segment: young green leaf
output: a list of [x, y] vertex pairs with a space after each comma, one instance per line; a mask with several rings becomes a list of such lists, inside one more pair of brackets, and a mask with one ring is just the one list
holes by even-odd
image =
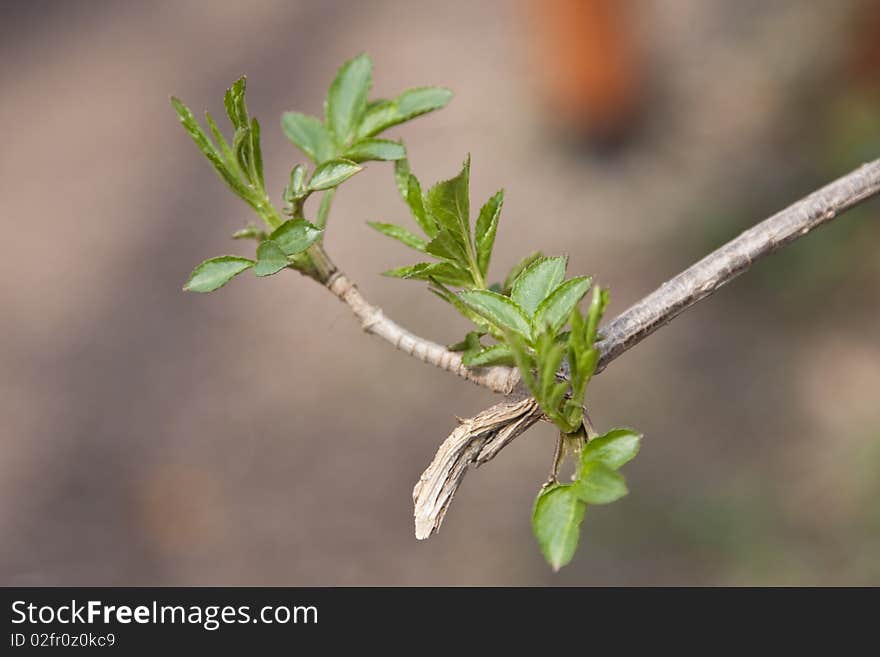
[[446, 347], [451, 351], [459, 352], [478, 351], [482, 350], [482, 345], [480, 344], [480, 340], [484, 333], [479, 331], [469, 331], [466, 335], [463, 341]]
[[249, 202], [249, 198], [252, 194], [241, 181], [237, 171], [233, 171], [221, 157], [213, 144], [204, 132], [188, 107], [175, 97], [171, 97], [171, 102], [177, 114], [182, 125], [197, 146], [207, 158], [221, 178], [240, 197]]
[[453, 94], [449, 89], [440, 87], [422, 87], [409, 89], [396, 98], [396, 104], [400, 122], [408, 121], [423, 114], [443, 108], [449, 102]]
[[439, 232], [439, 228], [435, 220], [429, 216], [424, 205], [424, 199], [419, 181], [415, 176], [410, 174], [407, 180], [407, 189], [405, 200], [413, 216], [420, 227], [426, 235], [432, 238], [436, 237]]
[[525, 257], [512, 268], [505, 279], [502, 285], [502, 294], [508, 295], [512, 292], [512, 287], [516, 280], [523, 271], [536, 260], [544, 257], [542, 252], [536, 251]]
[[246, 76], [242, 76], [231, 85], [226, 91], [224, 97], [224, 106], [228, 117], [236, 130], [249, 127], [248, 113], [246, 107], [245, 101], [246, 85]]
[[597, 287], [594, 291], [593, 298], [587, 315], [586, 334], [588, 343], [592, 345], [595, 341], [598, 335], [598, 327], [605, 310], [608, 304], [610, 295], [608, 289]]
[[372, 82], [372, 62], [366, 54], [362, 54], [344, 63], [339, 70], [329, 89], [325, 107], [326, 123], [336, 142], [340, 146], [348, 144], [363, 115], [367, 105], [367, 98]]
[[275, 241], [268, 240], [261, 243], [257, 249], [257, 261], [254, 267], [254, 272], [258, 277], [268, 276], [276, 273], [290, 264], [287, 257], [281, 247]]
[[442, 262], [440, 263], [420, 263], [383, 272], [384, 276], [400, 278], [433, 281], [443, 284], [462, 287], [472, 285], [470, 274], [451, 263]]
[[425, 251], [439, 258], [445, 259], [464, 267], [469, 268], [469, 261], [466, 246], [462, 245], [454, 236], [444, 229], [439, 232], [430, 243], [426, 244]]
[[548, 326], [555, 333], [561, 328], [570, 317], [572, 310], [586, 293], [591, 283], [591, 277], [584, 276], [571, 279], [561, 284], [539, 304], [534, 314], [534, 324], [536, 328]]
[[434, 218], [441, 228], [449, 232], [462, 247], [469, 251], [471, 242], [469, 216], [469, 198], [468, 194], [470, 157], [465, 160], [461, 171], [456, 177], [436, 184], [425, 194], [425, 208], [430, 216]]
[[332, 188], [337, 186], [360, 171], [364, 168], [349, 160], [341, 159], [333, 159], [325, 162], [318, 166], [312, 176], [309, 182], [309, 189], [312, 191], [318, 191]]
[[413, 88], [404, 92], [393, 101], [385, 100], [374, 103], [365, 112], [357, 133], [358, 138], [370, 137], [389, 128], [445, 106], [452, 97], [452, 92], [447, 89], [436, 87]]
[[221, 287], [238, 274], [254, 266], [254, 262], [250, 259], [233, 256], [221, 256], [204, 261], [194, 269], [183, 289], [187, 291], [200, 292], [204, 293], [213, 291]]
[[476, 249], [478, 266], [484, 278], [487, 274], [501, 210], [503, 203], [504, 191], [502, 188], [481, 207], [475, 227]]
[[538, 494], [534, 507], [532, 518], [533, 530], [544, 557], [555, 571], [568, 564], [575, 553], [579, 539], [580, 529], [587, 505], [575, 494], [574, 486], [570, 484], [563, 485], [555, 484], [545, 488]]
[[611, 430], [599, 437], [594, 438], [587, 443], [582, 452], [582, 461], [586, 464], [594, 462], [603, 463], [606, 467], [616, 470], [634, 458], [639, 452], [642, 435], [632, 429], [618, 428]]
[[364, 113], [356, 132], [356, 139], [363, 139], [376, 135], [395, 124], [396, 119], [399, 115], [396, 101], [383, 99], [369, 103]]
[[430, 265], [417, 277], [426, 280], [438, 282], [442, 284], [460, 287], [469, 287], [473, 286], [473, 282], [470, 271], [465, 270], [453, 263], [447, 262], [438, 262]]
[[472, 310], [481, 316], [501, 331], [513, 331], [528, 341], [531, 337], [531, 326], [528, 318], [522, 309], [512, 300], [497, 293], [486, 290], [465, 290], [458, 294], [459, 298]]
[[503, 335], [506, 342], [511, 348], [515, 363], [520, 373], [521, 379], [529, 391], [534, 394], [537, 389], [537, 384], [535, 380], [534, 373], [536, 366], [535, 359], [525, 340], [514, 332], [508, 332]]
[[259, 189], [265, 189], [262, 154], [260, 142], [260, 126], [257, 118], [252, 118], [250, 130], [251, 176], [254, 183], [258, 185]]
[[514, 356], [509, 345], [499, 343], [485, 348], [478, 351], [469, 351], [464, 354], [462, 361], [465, 366], [470, 367], [482, 367], [494, 365], [506, 365], [510, 366], [515, 364]]
[[244, 228], [237, 231], [232, 234], [232, 239], [253, 239], [259, 241], [267, 239], [268, 235], [262, 230], [256, 226], [249, 225]]
[[383, 276], [406, 279], [417, 278], [425, 279], [425, 277], [419, 276], [433, 263], [418, 263], [414, 265], [405, 266], [386, 271], [382, 273]]
[[288, 138], [295, 145], [317, 165], [335, 156], [335, 146], [332, 136], [320, 120], [311, 116], [296, 112], [285, 112], [281, 119], [281, 126], [284, 133]]
[[321, 237], [322, 230], [303, 219], [289, 219], [271, 233], [269, 239], [278, 246], [284, 255], [291, 256], [305, 251]]
[[394, 162], [394, 169], [395, 181], [400, 195], [404, 202], [408, 202], [409, 177], [411, 175], [409, 163], [407, 158], [402, 158]]
[[541, 303], [561, 284], [564, 279], [567, 262], [567, 258], [563, 257], [538, 258], [518, 276], [512, 287], [511, 298], [519, 304], [530, 316], [534, 314]]
[[343, 157], [356, 162], [371, 161], [398, 161], [406, 157], [406, 151], [404, 147], [401, 143], [389, 140], [381, 139], [365, 139], [355, 143], [344, 152]]
[[625, 496], [628, 492], [623, 476], [599, 461], [591, 461], [584, 464], [574, 485], [574, 491], [578, 498], [587, 504], [607, 504], [616, 501]]
[[403, 227], [393, 224], [377, 222], [367, 222], [369, 226], [381, 233], [393, 238], [414, 249], [424, 252], [427, 245], [427, 243]]

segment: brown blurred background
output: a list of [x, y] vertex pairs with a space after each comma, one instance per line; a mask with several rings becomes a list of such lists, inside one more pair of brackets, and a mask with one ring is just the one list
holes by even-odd
[[[529, 530], [530, 504], [549, 466], [554, 434], [548, 426], [532, 430], [488, 466], [468, 476], [438, 537], [419, 543], [412, 536], [410, 488], [455, 420], [491, 404], [492, 395], [411, 360], [361, 333], [341, 303], [292, 272], [261, 281], [245, 275], [214, 295], [185, 295], [179, 288], [194, 265], [209, 256], [252, 250], [226, 237], [250, 219], [247, 208], [226, 191], [178, 125], [167, 96], [221, 115], [223, 89], [244, 71], [249, 75], [249, 107], [262, 121], [268, 186], [278, 196], [292, 164], [302, 159], [277, 128], [282, 110], [319, 112], [326, 87], [341, 61], [363, 50], [374, 56], [376, 96], [423, 84], [449, 85], [457, 94], [447, 109], [395, 131], [406, 139], [414, 169], [424, 182], [450, 176], [470, 151], [474, 205], [503, 185], [508, 192], [492, 270], [496, 279], [531, 248], [570, 255], [573, 272], [590, 272], [613, 289], [612, 315], [750, 224], [880, 153], [880, 6], [873, 1], [739, 2], [696, 0], [611, 2], [313, 1], [21, 2], [0, 4], [0, 119], [5, 128], [0, 155], [0, 216], [4, 246], [0, 268], [0, 585], [187, 585], [880, 584], [880, 293], [880, 204], [868, 204], [767, 261], [620, 359], [591, 385], [592, 416], [601, 428], [627, 423], [646, 432], [642, 455], [627, 468], [631, 495], [610, 507], [591, 507], [575, 562], [556, 576], [544, 565]], [[386, 164], [372, 164], [337, 194], [327, 244], [334, 258], [389, 315], [427, 337], [449, 344], [467, 328], [418, 283], [380, 278], [377, 272], [412, 261], [405, 249], [367, 229], [365, 219], [408, 222]]]

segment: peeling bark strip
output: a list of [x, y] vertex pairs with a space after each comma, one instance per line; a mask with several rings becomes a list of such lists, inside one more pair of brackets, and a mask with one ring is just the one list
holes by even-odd
[[542, 417], [542, 412], [533, 398], [527, 398], [517, 402], [502, 402], [493, 406], [474, 417], [462, 420], [459, 425], [442, 444], [432, 462], [421, 476], [413, 491], [415, 526], [415, 534], [418, 539], [426, 539], [439, 529], [448, 507], [470, 465], [479, 466], [493, 458], [506, 445], [529, 428]]

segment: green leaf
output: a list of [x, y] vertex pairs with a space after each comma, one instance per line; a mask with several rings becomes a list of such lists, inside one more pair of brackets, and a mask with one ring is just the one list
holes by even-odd
[[399, 115], [396, 102], [391, 100], [382, 100], [369, 104], [365, 111], [355, 136], [359, 139], [366, 138], [377, 134], [394, 125], [396, 120]]
[[[517, 278], [512, 287], [511, 298], [519, 304], [530, 316], [534, 314], [541, 302], [563, 282], [567, 263], [566, 257], [539, 258], [526, 268]], [[564, 317], [568, 318], [569, 311]]]
[[331, 135], [320, 120], [315, 117], [296, 112], [285, 112], [281, 119], [281, 126], [284, 133], [292, 143], [298, 147], [304, 154], [317, 164], [332, 158], [335, 154], [335, 145]]
[[413, 265], [400, 267], [386, 271], [382, 273], [383, 276], [406, 279], [417, 278], [425, 281], [425, 277], [419, 276], [433, 263], [418, 263]]
[[[536, 348], [540, 370], [539, 391], [541, 398], [548, 401], [547, 408], [555, 410], [558, 405], [549, 401], [554, 397], [557, 381], [556, 374], [562, 362], [564, 354], [564, 346], [556, 342], [552, 333], [545, 332], [536, 337]], [[562, 385], [567, 388], [567, 384]]]
[[402, 199], [406, 202], [408, 202], [408, 198], [407, 198], [409, 186], [410, 168], [409, 163], [407, 158], [402, 158], [394, 162], [394, 169], [395, 181]]
[[513, 284], [521, 273], [531, 264], [538, 259], [544, 257], [540, 251], [536, 251], [525, 257], [520, 261], [511, 269], [502, 285], [502, 294], [509, 295], [512, 289]]
[[603, 288], [597, 287], [594, 291], [593, 298], [587, 316], [586, 334], [588, 344], [592, 345], [596, 340], [598, 333], [598, 327], [602, 317], [608, 304], [610, 295], [608, 290]]
[[587, 504], [607, 504], [618, 500], [628, 493], [624, 478], [621, 474], [598, 461], [592, 461], [584, 464], [577, 480], [574, 484], [574, 491], [578, 498]]
[[427, 243], [403, 227], [393, 224], [377, 222], [367, 222], [369, 226], [383, 234], [393, 238], [414, 249], [424, 252], [427, 245]]
[[301, 164], [297, 164], [292, 168], [289, 181], [283, 192], [283, 197], [288, 203], [292, 204], [297, 200], [307, 196], [308, 192], [306, 181], [307, 169]]
[[577, 548], [581, 525], [587, 506], [576, 496], [573, 485], [562, 485], [556, 484], [543, 489], [536, 498], [532, 518], [533, 530], [543, 555], [555, 572], [570, 562]]
[[584, 463], [598, 462], [603, 464], [607, 467], [616, 470], [633, 459], [639, 452], [642, 434], [628, 428], [617, 428], [609, 431], [603, 435], [590, 440], [582, 452], [582, 459]]
[[372, 62], [366, 54], [362, 54], [344, 63], [339, 70], [329, 89], [325, 107], [326, 123], [337, 144], [341, 146], [348, 143], [359, 123], [367, 106], [367, 98], [372, 81]]
[[321, 237], [322, 230], [313, 225], [306, 220], [297, 218], [287, 220], [271, 233], [269, 240], [280, 248], [283, 255], [290, 256], [305, 251]]
[[560, 329], [570, 317], [572, 310], [586, 293], [591, 283], [591, 278], [586, 276], [571, 279], [561, 284], [545, 299], [539, 305], [534, 314], [534, 323], [535, 327], [549, 326], [554, 333]]
[[458, 352], [477, 351], [482, 350], [482, 345], [480, 344], [480, 340], [484, 333], [479, 331], [469, 331], [466, 335], [463, 341], [454, 344], [447, 347], [450, 351]]
[[432, 281], [455, 286], [467, 286], [472, 284], [469, 272], [464, 271], [450, 263], [443, 262], [441, 263], [424, 263], [393, 269], [382, 273], [382, 275], [391, 277]]
[[312, 191], [318, 191], [335, 187], [362, 170], [362, 167], [352, 161], [343, 159], [333, 159], [323, 163], [317, 167], [310, 180], [308, 188]]
[[473, 280], [470, 272], [463, 269], [452, 263], [446, 262], [432, 263], [418, 277], [425, 280], [436, 281], [443, 284], [461, 287], [469, 287], [473, 286]]
[[232, 234], [232, 238], [237, 240], [244, 239], [253, 239], [259, 241], [267, 239], [267, 234], [257, 226], [249, 225], [244, 228], [237, 231]]
[[252, 260], [245, 258], [233, 256], [221, 256], [204, 261], [194, 269], [183, 289], [187, 291], [200, 292], [211, 292], [221, 287], [234, 277], [254, 265]]
[[513, 331], [527, 340], [531, 338], [531, 331], [530, 322], [522, 309], [512, 300], [497, 293], [486, 290], [466, 290], [459, 293], [459, 298], [471, 309], [502, 331], [507, 330]]
[[245, 126], [236, 129], [234, 134], [232, 147], [239, 169], [243, 172], [244, 176], [250, 183], [254, 183], [252, 163], [250, 127]]
[[487, 275], [504, 196], [504, 191], [502, 188], [482, 206], [475, 226], [476, 248], [478, 266], [483, 277]]
[[218, 146], [220, 154], [225, 164], [231, 171], [235, 171], [236, 178], [244, 175], [239, 169], [233, 153], [226, 140], [210, 113], [205, 110], [205, 117], [210, 129], [213, 138], [216, 142]]
[[241, 76], [231, 87], [226, 90], [224, 97], [224, 104], [227, 115], [236, 130], [249, 127], [248, 113], [246, 107], [245, 101], [246, 85], [246, 76]]
[[468, 267], [468, 258], [466, 247], [462, 244], [446, 230], [442, 230], [425, 247], [425, 251], [437, 257], [451, 261], [459, 264], [466, 268]]
[[507, 333], [505, 337], [512, 351], [516, 365], [520, 373], [522, 381], [534, 396], [537, 392], [537, 387], [533, 372], [535, 368], [535, 360], [524, 339], [514, 333]]
[[469, 251], [470, 246], [469, 199], [468, 194], [470, 157], [465, 160], [462, 170], [457, 177], [436, 184], [425, 194], [425, 208], [430, 216], [434, 218], [441, 228], [446, 229], [461, 245]]
[[252, 178], [258, 185], [261, 190], [265, 188], [263, 169], [263, 164], [261, 147], [260, 142], [260, 125], [255, 117], [251, 121], [250, 135], [251, 165]]
[[439, 232], [439, 228], [433, 218], [428, 215], [424, 205], [424, 199], [419, 181], [414, 175], [409, 174], [407, 180], [407, 189], [405, 200], [413, 216], [420, 227], [426, 235], [432, 238], [436, 237]]
[[400, 122], [406, 121], [429, 112], [446, 107], [453, 94], [449, 89], [440, 87], [421, 87], [407, 90], [397, 97], [396, 101], [398, 113], [401, 118]]
[[261, 243], [257, 249], [257, 261], [254, 267], [254, 272], [258, 277], [268, 276], [276, 273], [289, 265], [288, 259], [281, 247], [275, 242], [270, 239]]
[[379, 133], [389, 128], [445, 106], [452, 97], [452, 92], [448, 89], [437, 87], [424, 87], [410, 89], [404, 92], [393, 101], [384, 100], [372, 104], [365, 113], [357, 132], [359, 138], [369, 137]]
[[470, 367], [479, 367], [495, 365], [515, 365], [515, 360], [511, 349], [508, 345], [499, 343], [485, 348], [479, 351], [469, 352], [464, 355], [462, 361], [465, 366]]
[[332, 203], [336, 192], [336, 188], [331, 188], [323, 193], [316, 217], [316, 226], [323, 229], [326, 225]]
[[213, 144], [204, 132], [188, 107], [175, 97], [171, 97], [171, 102], [177, 114], [182, 125], [197, 146], [208, 159], [222, 180], [238, 195], [248, 202], [252, 193], [240, 180], [237, 172], [232, 170], [223, 160]]
[[389, 140], [381, 139], [365, 139], [354, 143], [342, 156], [356, 162], [371, 161], [395, 161], [403, 159], [406, 155], [406, 151], [404, 147], [401, 143]]

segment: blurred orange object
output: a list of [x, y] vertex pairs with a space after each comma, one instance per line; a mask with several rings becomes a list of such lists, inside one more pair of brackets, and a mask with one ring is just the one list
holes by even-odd
[[547, 96], [547, 103], [566, 123], [566, 127], [584, 135], [590, 141], [598, 145], [615, 144], [626, 138], [631, 130], [638, 111], [640, 78], [629, 12], [629, 3], [624, 0], [531, 0], [530, 5], [530, 25], [534, 36], [539, 74]]

